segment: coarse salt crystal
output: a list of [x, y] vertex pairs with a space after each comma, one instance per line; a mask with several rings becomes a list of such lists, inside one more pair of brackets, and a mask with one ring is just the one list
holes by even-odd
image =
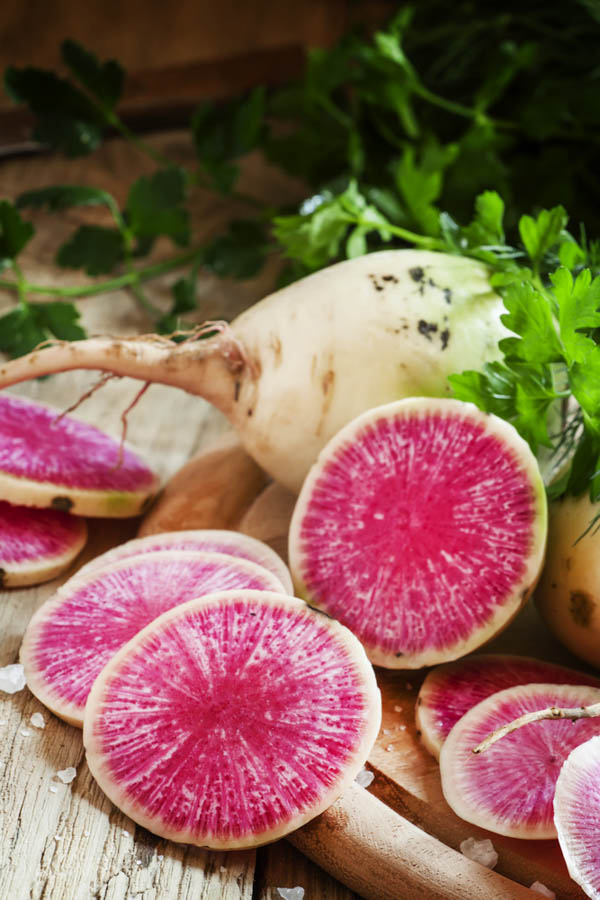
[[157, 855], [157, 859], [158, 861], [162, 861], [164, 859], [164, 855], [160, 854], [162, 855]]
[[77, 773], [75, 767], [68, 767], [63, 770], [57, 771], [56, 776], [65, 784], [71, 783], [75, 778]]
[[49, 787], [49, 791], [53, 793], [57, 793], [58, 789], [56, 785], [50, 785]]
[[86, 837], [90, 836], [91, 833], [89, 829], [84, 831], [84, 836]]
[[545, 897], [550, 898], [550, 900], [556, 900], [556, 894], [541, 882], [536, 881], [530, 886], [530, 890], [536, 892]]
[[394, 707], [394, 711], [400, 713], [398, 712], [402, 712], [402, 706], [398, 705], [395, 705]]
[[137, 859], [136, 861], [136, 865], [140, 866], [142, 865], [142, 861], [141, 859]]
[[384, 749], [388, 752], [390, 752], [393, 750], [393, 746], [394, 745], [390, 744]]
[[3, 718], [4, 719], [0, 719], [0, 726], [2, 726], [8, 724], [8, 720]]
[[27, 728], [24, 728], [20, 730], [21, 735], [22, 735], [26, 737], [30, 736], [34, 733], [31, 729]]
[[22, 664], [10, 664], [0, 669], [0, 691], [10, 694], [16, 693], [24, 688], [26, 684], [24, 669]]
[[31, 715], [30, 721], [33, 726], [40, 729], [44, 729], [46, 724], [44, 718], [42, 714], [37, 712]]
[[297, 886], [298, 887], [288, 888], [279, 887], [276, 889], [279, 895], [282, 900], [303, 900], [304, 896], [304, 888]]
[[225, 873], [227, 872], [227, 868], [224, 866], [220, 866], [219, 870], [221, 873]]
[[407, 730], [407, 726], [403, 724], [399, 726], [399, 730], [401, 731], [405, 731]]
[[382, 732], [383, 735], [389, 735], [391, 733], [389, 729], [383, 729]]
[[374, 773], [364, 768], [358, 773], [354, 781], [360, 786], [366, 788], [373, 782], [374, 778]]
[[498, 861], [498, 855], [490, 839], [486, 839], [479, 841], [472, 837], [470, 837], [460, 843], [460, 850], [463, 855], [472, 860], [488, 868], [493, 869], [496, 865]]

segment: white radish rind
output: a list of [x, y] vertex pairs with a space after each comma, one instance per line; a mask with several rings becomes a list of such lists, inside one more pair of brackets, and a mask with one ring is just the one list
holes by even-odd
[[600, 736], [596, 736], [572, 750], [562, 767], [556, 786], [554, 801], [554, 819], [559, 842], [570, 876], [592, 900], [600, 900]]
[[543, 483], [533, 454], [511, 425], [458, 400], [411, 398], [369, 410], [341, 430], [324, 449], [303, 486], [292, 518], [289, 543], [290, 568], [298, 594], [343, 623], [359, 637], [373, 663], [392, 668], [415, 668], [456, 659], [479, 647], [505, 627], [523, 606], [536, 584], [544, 557], [547, 509]]
[[248, 560], [264, 567], [278, 578], [284, 593], [293, 594], [293, 587], [289, 570], [281, 558], [269, 546], [254, 538], [233, 531], [213, 529], [196, 529], [155, 534], [133, 539], [110, 550], [90, 561], [78, 571], [77, 576], [82, 578], [92, 571], [96, 571], [121, 559], [144, 553], [160, 550], [195, 550], [205, 552], [216, 552]]
[[540, 683], [588, 685], [600, 688], [600, 679], [547, 661], [522, 656], [501, 654], [478, 654], [468, 658], [438, 666], [427, 675], [418, 694], [416, 706], [416, 723], [423, 745], [438, 760], [442, 746], [450, 730], [468, 710], [487, 697], [501, 690], [521, 684]]
[[600, 720], [591, 718], [572, 721], [564, 719], [543, 720], [523, 726], [504, 737], [480, 754], [474, 754], [473, 749], [492, 732], [524, 714], [552, 707], [580, 707], [600, 701], [600, 690], [588, 686], [532, 684], [509, 688], [492, 695], [468, 711], [451, 730], [442, 748], [440, 760], [443, 795], [455, 813], [467, 821], [502, 835], [530, 839], [547, 839], [557, 837], [553, 818], [553, 801], [556, 784], [562, 765], [572, 749], [600, 732]]
[[92, 426], [68, 416], [63, 416], [59, 410], [7, 394], [0, 394], [0, 497], [13, 504], [59, 510], [81, 516], [118, 518], [140, 515], [159, 488], [159, 478], [132, 452], [107, 435]]
[[191, 601], [159, 617], [119, 651], [95, 681], [85, 712], [84, 739], [90, 771], [109, 798], [137, 823], [164, 838], [222, 850], [255, 846], [278, 839], [321, 813], [354, 781], [374, 743], [381, 721], [381, 700], [372, 669], [361, 645], [348, 630], [294, 598], [270, 592], [230, 591]]
[[89, 573], [86, 578], [75, 577], [62, 586], [33, 616], [24, 635], [20, 656], [31, 692], [53, 712], [71, 724], [82, 728], [84, 706], [94, 680], [111, 657], [130, 639], [155, 618], [175, 606], [207, 593], [236, 588], [243, 588], [281, 592], [280, 582], [272, 573], [253, 563], [222, 554], [181, 551], [158, 551], [118, 561], [99, 571]]
[[85, 520], [55, 510], [33, 509], [0, 501], [0, 587], [20, 587], [38, 584], [56, 577], [67, 569], [86, 543], [87, 527]]

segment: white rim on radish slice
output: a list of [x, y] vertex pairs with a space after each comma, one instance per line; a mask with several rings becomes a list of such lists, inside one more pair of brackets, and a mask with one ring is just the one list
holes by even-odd
[[65, 571], [84, 546], [87, 538], [87, 526], [84, 520], [56, 510], [34, 509], [22, 506], [15, 506], [0, 500], [0, 587], [24, 586], [38, 584], [51, 579]]
[[98, 572], [90, 573], [86, 579], [73, 578], [60, 588], [33, 616], [25, 633], [20, 656], [31, 692], [53, 712], [73, 725], [81, 727], [85, 703], [93, 681], [115, 652], [150, 622], [172, 607], [204, 594], [236, 588], [282, 592], [277, 578], [261, 566], [221, 554], [180, 551], [158, 551], [119, 561]]
[[270, 842], [294, 830], [323, 811], [354, 781], [375, 741], [381, 718], [381, 702], [373, 671], [359, 642], [347, 629], [287, 595], [253, 591], [231, 591], [197, 599], [162, 615], [120, 650], [95, 681], [85, 712], [84, 739], [90, 770], [109, 798], [134, 821], [165, 838], [218, 849], [242, 848]]
[[600, 720], [587, 718], [574, 722], [564, 719], [544, 720], [526, 725], [507, 735], [480, 754], [474, 754], [472, 750], [492, 732], [524, 714], [550, 707], [576, 707], [589, 705], [600, 700], [600, 690], [588, 686], [532, 684], [509, 688], [492, 695], [468, 711], [451, 730], [442, 748], [440, 759], [440, 769], [444, 796], [451, 807], [461, 818], [499, 834], [527, 839], [544, 839], [557, 837], [553, 819], [553, 800], [556, 783], [562, 765], [572, 749], [600, 732]]
[[269, 546], [254, 538], [237, 532], [225, 530], [197, 529], [155, 534], [131, 540], [110, 550], [90, 561], [78, 571], [77, 577], [84, 576], [118, 560], [143, 553], [152, 552], [159, 550], [198, 550], [204, 552], [216, 552], [248, 560], [262, 566], [273, 573], [279, 580], [285, 593], [293, 594], [293, 586], [289, 570], [281, 558]]
[[571, 878], [594, 900], [600, 900], [600, 735], [581, 744], [570, 753], [563, 766], [557, 781], [554, 802], [554, 819], [560, 845]]
[[479, 654], [468, 658], [437, 667], [427, 675], [418, 694], [416, 706], [416, 724], [425, 748], [438, 760], [442, 746], [450, 730], [468, 710], [487, 697], [501, 690], [521, 684], [541, 683], [589, 685], [600, 688], [600, 679], [556, 664], [523, 656], [498, 654]]
[[539, 576], [544, 554], [547, 512], [544, 486], [533, 454], [511, 425], [468, 404], [453, 400], [414, 398], [371, 409], [350, 423], [325, 447], [302, 488], [292, 519], [290, 534], [290, 570], [299, 594], [349, 627], [363, 643], [373, 663], [394, 668], [416, 668], [458, 658], [484, 643], [508, 624], [525, 603]]
[[139, 457], [99, 430], [49, 407], [7, 394], [0, 394], [0, 497], [15, 504], [37, 507], [48, 507], [83, 516], [126, 517], [140, 514], [158, 489], [158, 478]]

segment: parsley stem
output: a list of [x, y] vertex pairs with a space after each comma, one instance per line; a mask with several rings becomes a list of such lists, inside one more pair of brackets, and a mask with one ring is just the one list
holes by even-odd
[[376, 224], [372, 221], [358, 217], [353, 217], [351, 221], [355, 224], [366, 228], [372, 231], [379, 228], [409, 243], [430, 249], [447, 250], [446, 244], [440, 239], [430, 236], [418, 234], [402, 227], [394, 225], [388, 222], [380, 225]]

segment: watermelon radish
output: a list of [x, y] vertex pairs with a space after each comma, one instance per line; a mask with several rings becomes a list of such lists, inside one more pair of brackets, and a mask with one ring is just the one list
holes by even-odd
[[221, 850], [260, 845], [289, 833], [327, 808], [353, 781], [362, 768], [379, 730], [381, 702], [374, 674], [361, 645], [347, 629], [294, 598], [270, 592], [228, 591], [193, 600], [160, 616], [116, 653], [94, 683], [85, 712], [84, 739], [90, 771], [110, 799], [132, 819], [162, 837]]
[[509, 734], [478, 756], [472, 750], [488, 735], [501, 726], [525, 714], [552, 706], [584, 707], [600, 700], [600, 690], [589, 686], [571, 685], [529, 684], [508, 688], [490, 696], [469, 710], [451, 730], [442, 748], [440, 759], [440, 769], [444, 796], [454, 811], [465, 820], [503, 835], [532, 839], [557, 837], [553, 819], [553, 799], [557, 779], [562, 765], [572, 749], [600, 732], [600, 721], [594, 719], [566, 720], [543, 720], [525, 726]]
[[240, 533], [225, 530], [197, 529], [156, 534], [134, 539], [113, 548], [92, 560], [78, 571], [77, 577], [86, 576], [89, 572], [96, 571], [118, 560], [145, 553], [161, 550], [192, 550], [225, 554], [231, 556], [248, 560], [262, 566], [278, 578], [283, 592], [293, 594], [293, 588], [289, 570], [278, 555], [268, 546], [260, 541]]
[[30, 689], [38, 699], [59, 716], [74, 725], [82, 726], [83, 710], [92, 683], [103, 667], [118, 649], [153, 619], [174, 606], [208, 593], [237, 587], [282, 592], [280, 581], [264, 568], [253, 563], [221, 554], [179, 551], [158, 551], [121, 560], [97, 572], [92, 572], [85, 578], [72, 579], [60, 588], [33, 616], [25, 633], [20, 655]]
[[557, 781], [554, 802], [554, 819], [560, 845], [571, 878], [582, 887], [588, 897], [600, 900], [600, 770], [600, 736], [596, 736], [572, 749], [561, 770]]
[[84, 520], [56, 510], [33, 509], [0, 501], [0, 587], [24, 586], [38, 584], [51, 579], [65, 571], [84, 546], [87, 538], [87, 527]]
[[37, 507], [47, 507], [84, 516], [125, 517], [139, 514], [146, 506], [158, 488], [158, 478], [136, 455], [94, 427], [70, 417], [62, 416], [60, 411], [4, 393], [0, 398], [0, 497], [14, 504]]
[[438, 759], [444, 742], [451, 729], [468, 710], [490, 695], [506, 688], [521, 684], [540, 683], [589, 685], [600, 688], [600, 679], [553, 663], [521, 656], [498, 654], [482, 654], [437, 667], [426, 676], [418, 695], [416, 707], [416, 723], [423, 743], [429, 752]]
[[484, 643], [509, 623], [530, 595], [542, 566], [546, 531], [546, 504], [544, 488], [533, 454], [511, 425], [466, 403], [448, 399], [412, 398], [369, 410], [345, 427], [324, 449], [304, 485], [295, 508], [290, 529], [290, 566], [297, 593], [350, 628], [362, 641], [373, 663], [393, 668], [417, 668], [458, 658]]

